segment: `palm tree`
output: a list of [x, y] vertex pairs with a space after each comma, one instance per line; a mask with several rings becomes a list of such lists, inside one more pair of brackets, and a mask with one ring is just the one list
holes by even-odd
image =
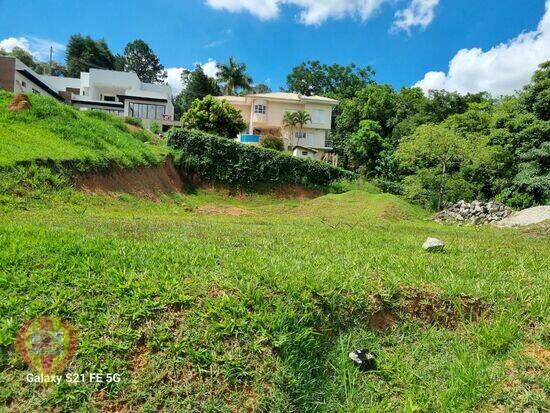
[[283, 126], [289, 130], [289, 142], [290, 146], [293, 146], [293, 130], [297, 125], [296, 118], [295, 114], [297, 113], [295, 112], [286, 112], [283, 118]]
[[235, 95], [235, 88], [250, 88], [253, 81], [251, 77], [248, 76], [246, 72], [247, 66], [244, 64], [238, 63], [232, 56], [227, 64], [217, 64], [218, 72], [218, 77], [225, 85], [225, 91], [227, 95]]
[[296, 126], [299, 126], [299, 137], [297, 143], [299, 146], [299, 142], [302, 136], [303, 126], [312, 121], [310, 114], [305, 111], [301, 110], [296, 112], [293, 115], [295, 122]]

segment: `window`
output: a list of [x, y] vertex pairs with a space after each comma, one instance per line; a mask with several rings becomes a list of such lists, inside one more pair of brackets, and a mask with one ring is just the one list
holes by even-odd
[[295, 132], [295, 137], [297, 140], [301, 139], [306, 140], [307, 138], [307, 133], [305, 132]]
[[308, 154], [308, 152], [306, 151], [302, 151], [302, 155], [305, 156], [309, 155]]
[[104, 101], [115, 102], [115, 96], [104, 96], [103, 99]]
[[325, 110], [316, 109], [311, 112], [312, 123], [315, 124], [323, 124], [325, 121]]
[[255, 105], [254, 108], [254, 113], [262, 114], [266, 114], [267, 110], [267, 107], [264, 105]]
[[129, 116], [143, 119], [158, 120], [162, 120], [166, 110], [166, 105], [161, 105], [149, 104], [135, 103], [131, 102], [129, 105]]
[[22, 81], [21, 83], [23, 87], [26, 87], [27, 86], [25, 81]]

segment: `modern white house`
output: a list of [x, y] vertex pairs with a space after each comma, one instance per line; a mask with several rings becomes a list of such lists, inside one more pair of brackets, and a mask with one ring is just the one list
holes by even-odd
[[57, 77], [38, 74], [14, 57], [0, 57], [0, 88], [17, 93], [37, 93], [50, 96], [75, 106], [83, 110], [97, 110], [106, 111], [119, 116], [128, 116], [142, 119], [146, 126], [155, 121], [165, 129], [179, 124], [174, 118], [174, 108], [172, 102], [172, 92], [169, 85], [152, 84], [142, 82], [134, 72], [123, 72], [91, 68], [89, 72], [82, 72], [79, 78]]
[[[294, 156], [321, 160], [333, 163], [337, 161], [336, 157], [333, 153], [333, 149], [330, 134], [332, 122], [332, 111], [340, 103], [336, 100], [320, 96], [308, 96], [292, 93], [277, 92], [279, 93], [252, 94], [245, 96], [221, 96], [216, 98], [226, 101], [240, 111], [249, 128], [237, 137], [241, 143], [259, 145], [261, 136], [268, 135], [277, 136], [283, 139], [287, 151], [292, 152]], [[283, 121], [286, 112], [307, 111], [312, 120], [301, 129], [286, 127]]]

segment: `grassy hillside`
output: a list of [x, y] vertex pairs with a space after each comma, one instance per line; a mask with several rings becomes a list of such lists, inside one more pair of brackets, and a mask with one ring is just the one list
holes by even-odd
[[121, 119], [102, 112], [82, 112], [47, 97], [36, 95], [30, 95], [31, 109], [11, 113], [7, 108], [14, 95], [10, 93], [0, 90], [0, 167], [7, 167], [22, 163], [37, 162], [62, 164], [81, 169], [93, 167], [149, 165], [159, 163], [166, 150], [160, 147], [142, 142], [138, 133], [131, 133]]
[[[393, 196], [358, 189], [309, 201], [278, 200], [264, 196], [230, 198], [210, 193], [167, 196], [156, 202], [138, 200], [126, 195], [115, 198], [77, 194], [49, 175], [35, 170], [33, 182], [49, 179], [51, 190], [20, 205], [21, 193], [6, 196], [0, 220], [0, 382], [0, 403], [9, 411], [141, 411], [224, 412], [247, 411], [287, 412], [542, 411], [548, 408], [550, 269], [548, 229], [515, 230], [446, 226], [430, 222], [426, 213]], [[70, 322], [79, 334], [80, 347], [67, 372], [90, 373], [122, 373], [122, 382], [48, 385], [28, 384], [24, 380], [27, 369], [12, 346], [21, 323], [40, 315], [58, 316]], [[377, 371], [361, 373], [348, 358], [349, 351], [365, 347], [377, 353]], [[426, 254], [420, 247], [426, 236], [436, 236], [447, 242], [446, 254]]]

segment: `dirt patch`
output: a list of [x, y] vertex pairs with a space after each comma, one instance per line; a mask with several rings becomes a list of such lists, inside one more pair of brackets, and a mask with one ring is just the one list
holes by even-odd
[[123, 403], [119, 401], [111, 399], [102, 391], [94, 395], [94, 403], [99, 412], [104, 413], [130, 413], [132, 410], [127, 406]]
[[184, 188], [184, 184], [180, 175], [171, 158], [167, 158], [163, 164], [153, 167], [141, 167], [129, 169], [117, 169], [82, 175], [77, 175], [74, 180], [76, 188], [88, 193], [98, 193], [110, 195], [114, 195], [121, 192], [128, 193], [143, 198], [158, 199], [161, 194], [182, 192]]
[[9, 105], [8, 108], [9, 111], [14, 112], [30, 109], [31, 105], [29, 98], [26, 94], [17, 94], [12, 100]]
[[202, 214], [218, 215], [241, 216], [250, 214], [250, 211], [241, 208], [233, 207], [225, 207], [208, 204], [202, 206], [197, 209], [197, 213], [198, 212]]
[[143, 130], [143, 128], [138, 126], [126, 123], [127, 128], [132, 132], [138, 132]]
[[140, 343], [137, 348], [133, 355], [131, 363], [131, 370], [134, 374], [138, 374], [146, 368], [149, 363], [149, 350], [144, 343]]
[[542, 347], [536, 344], [531, 344], [525, 351], [526, 354], [537, 361], [545, 370], [550, 370], [550, 350]]
[[375, 298], [379, 309], [369, 317], [369, 326], [376, 331], [382, 331], [389, 328], [405, 317], [421, 320], [429, 324], [449, 328], [455, 328], [462, 320], [477, 321], [484, 317], [490, 310], [490, 305], [484, 301], [465, 296], [460, 296], [454, 299], [444, 299], [434, 293], [417, 289], [407, 289], [395, 294], [388, 300], [384, 300], [379, 296]]

